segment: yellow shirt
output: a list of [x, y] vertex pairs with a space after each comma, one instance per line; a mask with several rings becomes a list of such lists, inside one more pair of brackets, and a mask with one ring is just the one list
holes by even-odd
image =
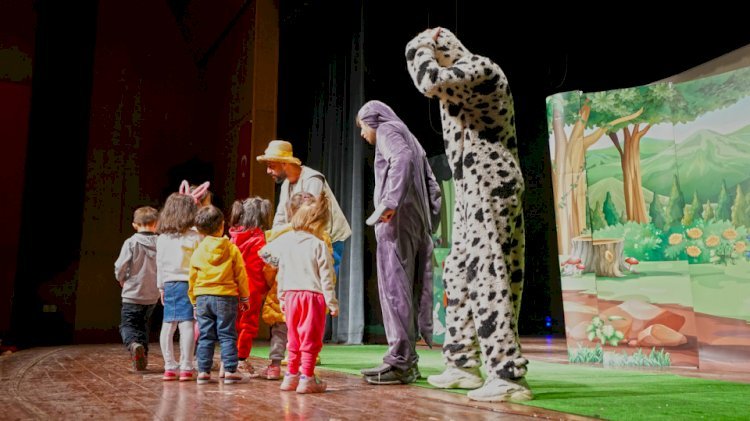
[[195, 250], [190, 261], [189, 284], [188, 294], [192, 304], [196, 303], [196, 296], [205, 295], [228, 296], [239, 296], [240, 300], [246, 301], [249, 295], [248, 282], [243, 259], [240, 250], [225, 237], [206, 236]]

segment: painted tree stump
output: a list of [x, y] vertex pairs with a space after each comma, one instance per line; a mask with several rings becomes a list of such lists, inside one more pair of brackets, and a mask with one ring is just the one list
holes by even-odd
[[624, 243], [623, 239], [617, 238], [610, 238], [594, 239], [590, 236], [579, 236], [572, 239], [572, 248], [571, 255], [580, 258], [585, 267], [583, 273], [594, 272], [597, 276], [612, 277], [621, 277], [626, 276], [620, 271], [626, 267], [623, 261], [624, 249]]

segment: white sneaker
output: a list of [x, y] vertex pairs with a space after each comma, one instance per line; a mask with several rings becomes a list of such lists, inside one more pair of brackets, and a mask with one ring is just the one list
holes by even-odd
[[438, 375], [432, 375], [427, 377], [427, 382], [433, 386], [439, 388], [450, 388], [473, 389], [481, 387], [484, 382], [481, 376], [480, 367], [466, 368], [448, 367], [444, 372]]
[[280, 390], [285, 391], [292, 391], [296, 390], [299, 384], [300, 378], [301, 377], [299, 373], [292, 375], [287, 372], [285, 375], [281, 385], [280, 386]]
[[533, 399], [533, 395], [528, 384], [524, 378], [514, 380], [504, 379], [494, 377], [488, 379], [482, 387], [468, 392], [467, 396], [472, 400], [492, 402], [514, 401], [519, 402]]

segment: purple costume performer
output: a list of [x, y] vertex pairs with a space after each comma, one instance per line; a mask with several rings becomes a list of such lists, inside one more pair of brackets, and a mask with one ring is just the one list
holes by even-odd
[[369, 383], [376, 384], [412, 383], [420, 375], [417, 368], [415, 312], [418, 316], [417, 321], [419, 332], [424, 340], [430, 345], [432, 338], [432, 255], [433, 247], [431, 234], [439, 219], [441, 202], [440, 190], [427, 160], [425, 151], [404, 123], [389, 106], [379, 101], [369, 101], [358, 111], [358, 121], [375, 131], [375, 161], [375, 179], [374, 202], [376, 209], [379, 207], [395, 211], [391, 220], [376, 223], [378, 285], [384, 325], [389, 347], [382, 366], [362, 372]]

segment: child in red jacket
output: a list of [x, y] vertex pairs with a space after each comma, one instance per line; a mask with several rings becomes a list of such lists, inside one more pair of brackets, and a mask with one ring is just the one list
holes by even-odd
[[239, 369], [243, 371], [250, 377], [258, 377], [254, 369], [247, 359], [252, 349], [252, 343], [258, 332], [259, 324], [259, 319], [264, 297], [268, 291], [268, 286], [263, 271], [265, 264], [257, 253], [266, 243], [264, 231], [270, 227], [271, 204], [268, 200], [257, 197], [252, 197], [247, 199], [235, 201], [232, 207], [230, 219], [231, 226], [229, 231], [231, 242], [237, 246], [242, 254], [245, 265], [248, 280], [249, 298], [248, 309], [240, 314], [237, 320]]

